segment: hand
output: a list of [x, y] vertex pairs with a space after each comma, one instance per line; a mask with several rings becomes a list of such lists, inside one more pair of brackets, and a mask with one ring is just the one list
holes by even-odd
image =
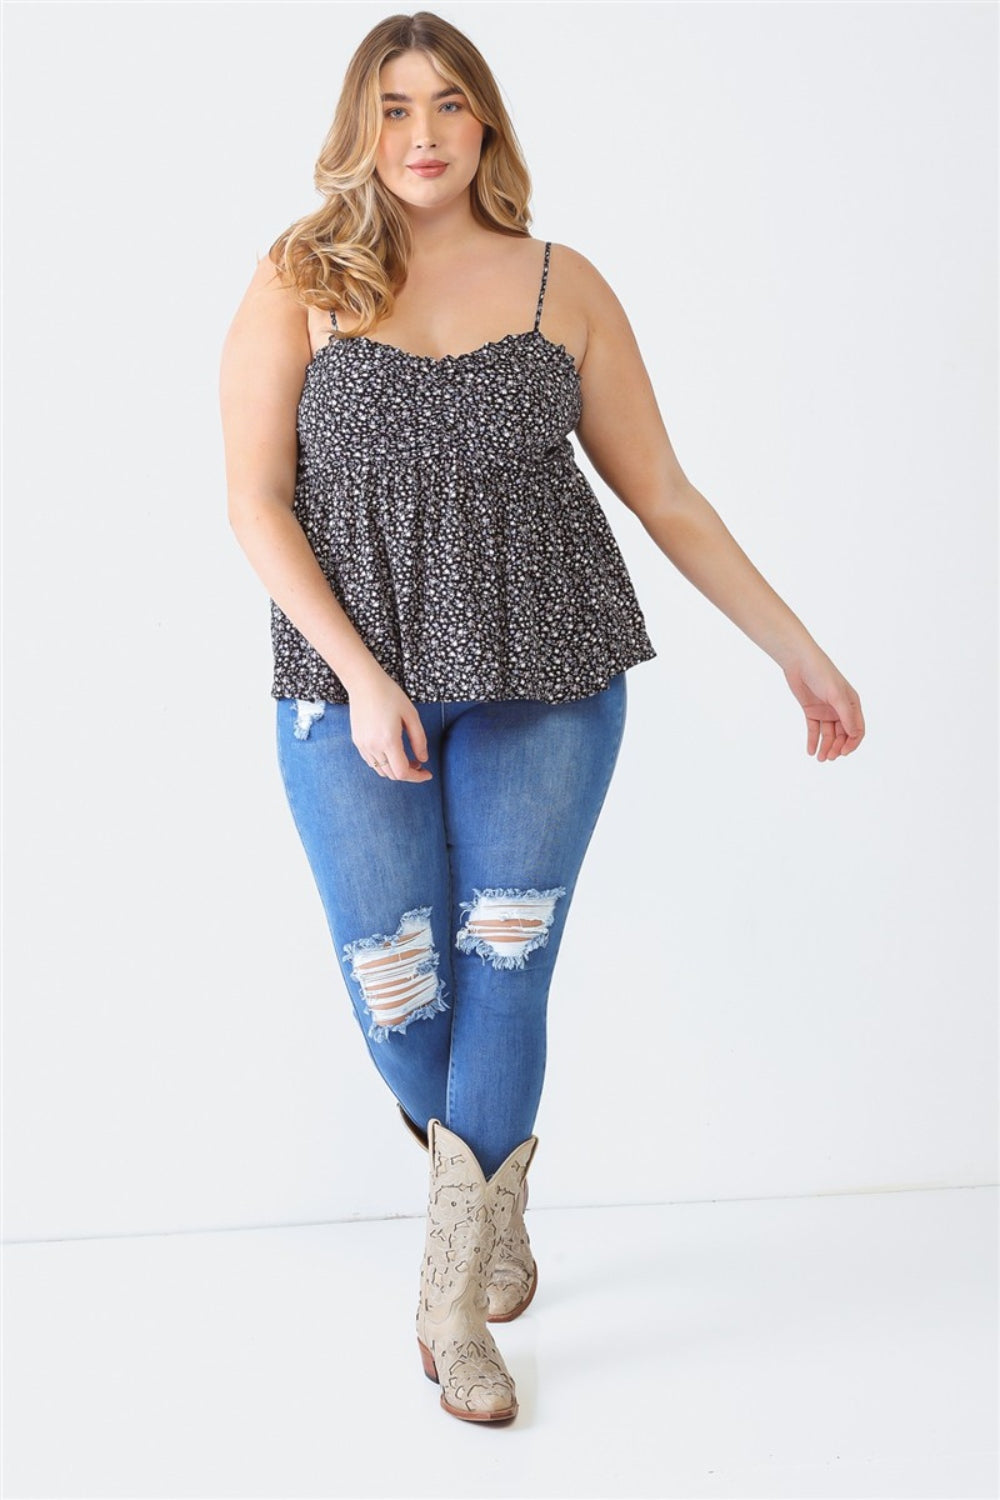
[[785, 677], [792, 692], [804, 710], [808, 726], [807, 753], [812, 755], [819, 744], [818, 761], [832, 760], [851, 753], [858, 748], [865, 733], [865, 724], [858, 695], [826, 655], [817, 648], [799, 656], [783, 667]]
[[[433, 774], [422, 765], [428, 758], [427, 739], [417, 710], [403, 689], [379, 666], [349, 687], [351, 738], [365, 762], [381, 777], [403, 781], [426, 782]], [[408, 758], [404, 752], [402, 730], [407, 732], [411, 745], [419, 759]]]

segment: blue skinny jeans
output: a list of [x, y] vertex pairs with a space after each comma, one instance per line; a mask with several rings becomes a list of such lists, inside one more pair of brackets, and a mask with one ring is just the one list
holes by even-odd
[[[433, 1116], [471, 1145], [487, 1178], [533, 1130], [545, 1072], [547, 1004], [551, 978], [577, 879], [610, 784], [624, 732], [627, 697], [624, 670], [596, 695], [556, 705], [538, 700], [414, 702], [427, 736], [430, 779], [416, 784], [383, 777], [366, 763], [351, 738], [349, 705], [285, 697], [275, 700], [277, 753], [287, 800], [315, 880], [351, 1002], [373, 1062], [407, 1115], [424, 1130]], [[404, 732], [404, 751], [414, 753]]]

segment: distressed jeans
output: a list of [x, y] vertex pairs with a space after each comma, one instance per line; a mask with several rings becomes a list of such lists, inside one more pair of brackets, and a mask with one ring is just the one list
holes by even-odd
[[[433, 1116], [469, 1143], [488, 1177], [533, 1130], [545, 1072], [548, 993], [575, 885], [612, 778], [624, 731], [627, 697], [624, 670], [596, 695], [555, 705], [539, 700], [414, 702], [427, 737], [429, 780], [415, 784], [382, 777], [366, 763], [351, 739], [350, 705], [286, 697], [275, 700], [277, 754], [287, 800], [319, 893], [352, 1008], [378, 1072], [408, 1115], [424, 1130]], [[404, 731], [404, 751], [415, 754]]]

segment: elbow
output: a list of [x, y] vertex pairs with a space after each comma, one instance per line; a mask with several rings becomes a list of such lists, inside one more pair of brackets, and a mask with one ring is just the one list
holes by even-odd
[[659, 485], [638, 497], [631, 497], [626, 503], [647, 530], [670, 524], [691, 515], [703, 498], [693, 485], [686, 481]]
[[290, 496], [254, 491], [230, 493], [227, 500], [227, 519], [232, 530], [237, 533], [246, 526], [255, 524], [265, 515], [292, 511], [294, 496]]
[[246, 512], [242, 507], [239, 507], [230, 502], [227, 509], [227, 519], [231, 531], [238, 536], [243, 528]]

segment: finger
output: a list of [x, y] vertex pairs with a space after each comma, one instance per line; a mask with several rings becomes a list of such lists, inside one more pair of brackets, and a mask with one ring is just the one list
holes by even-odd
[[429, 758], [429, 749], [425, 730], [416, 707], [404, 715], [404, 723], [409, 737], [410, 743], [419, 764], [425, 764]]
[[365, 752], [365, 759], [375, 773], [383, 777], [388, 775], [390, 768], [385, 751], [380, 749], [374, 749]]
[[864, 719], [859, 700], [850, 690], [836, 695], [831, 694], [831, 706], [835, 709], [846, 736], [852, 740], [860, 740], [865, 731]]
[[810, 717], [807, 720], [807, 754], [813, 755], [816, 749], [819, 736], [820, 725], [818, 720]]
[[394, 776], [392, 765], [383, 751], [370, 752], [367, 762], [372, 770], [384, 779], [394, 779], [408, 781], [425, 780], [431, 777], [431, 773], [421, 768], [416, 760], [408, 760], [408, 768], [402, 776]]
[[409, 769], [405, 779], [412, 781], [425, 781], [432, 778], [432, 774], [424, 764], [429, 757], [429, 749], [422, 723], [418, 713], [414, 710], [405, 714], [403, 720], [411, 749], [415, 752], [415, 757], [409, 757], [407, 762]]
[[862, 717], [860, 730], [855, 734], [848, 733], [843, 754], [849, 754], [859, 747], [866, 732], [864, 722]]
[[397, 780], [408, 780], [408, 758], [405, 753], [402, 738], [402, 729], [400, 725], [400, 729], [395, 739], [384, 747], [380, 753], [384, 772], [389, 778]]
[[835, 736], [836, 722], [831, 720], [824, 720], [822, 724], [822, 748], [821, 759], [826, 760], [832, 758], [832, 753], [835, 742]]

